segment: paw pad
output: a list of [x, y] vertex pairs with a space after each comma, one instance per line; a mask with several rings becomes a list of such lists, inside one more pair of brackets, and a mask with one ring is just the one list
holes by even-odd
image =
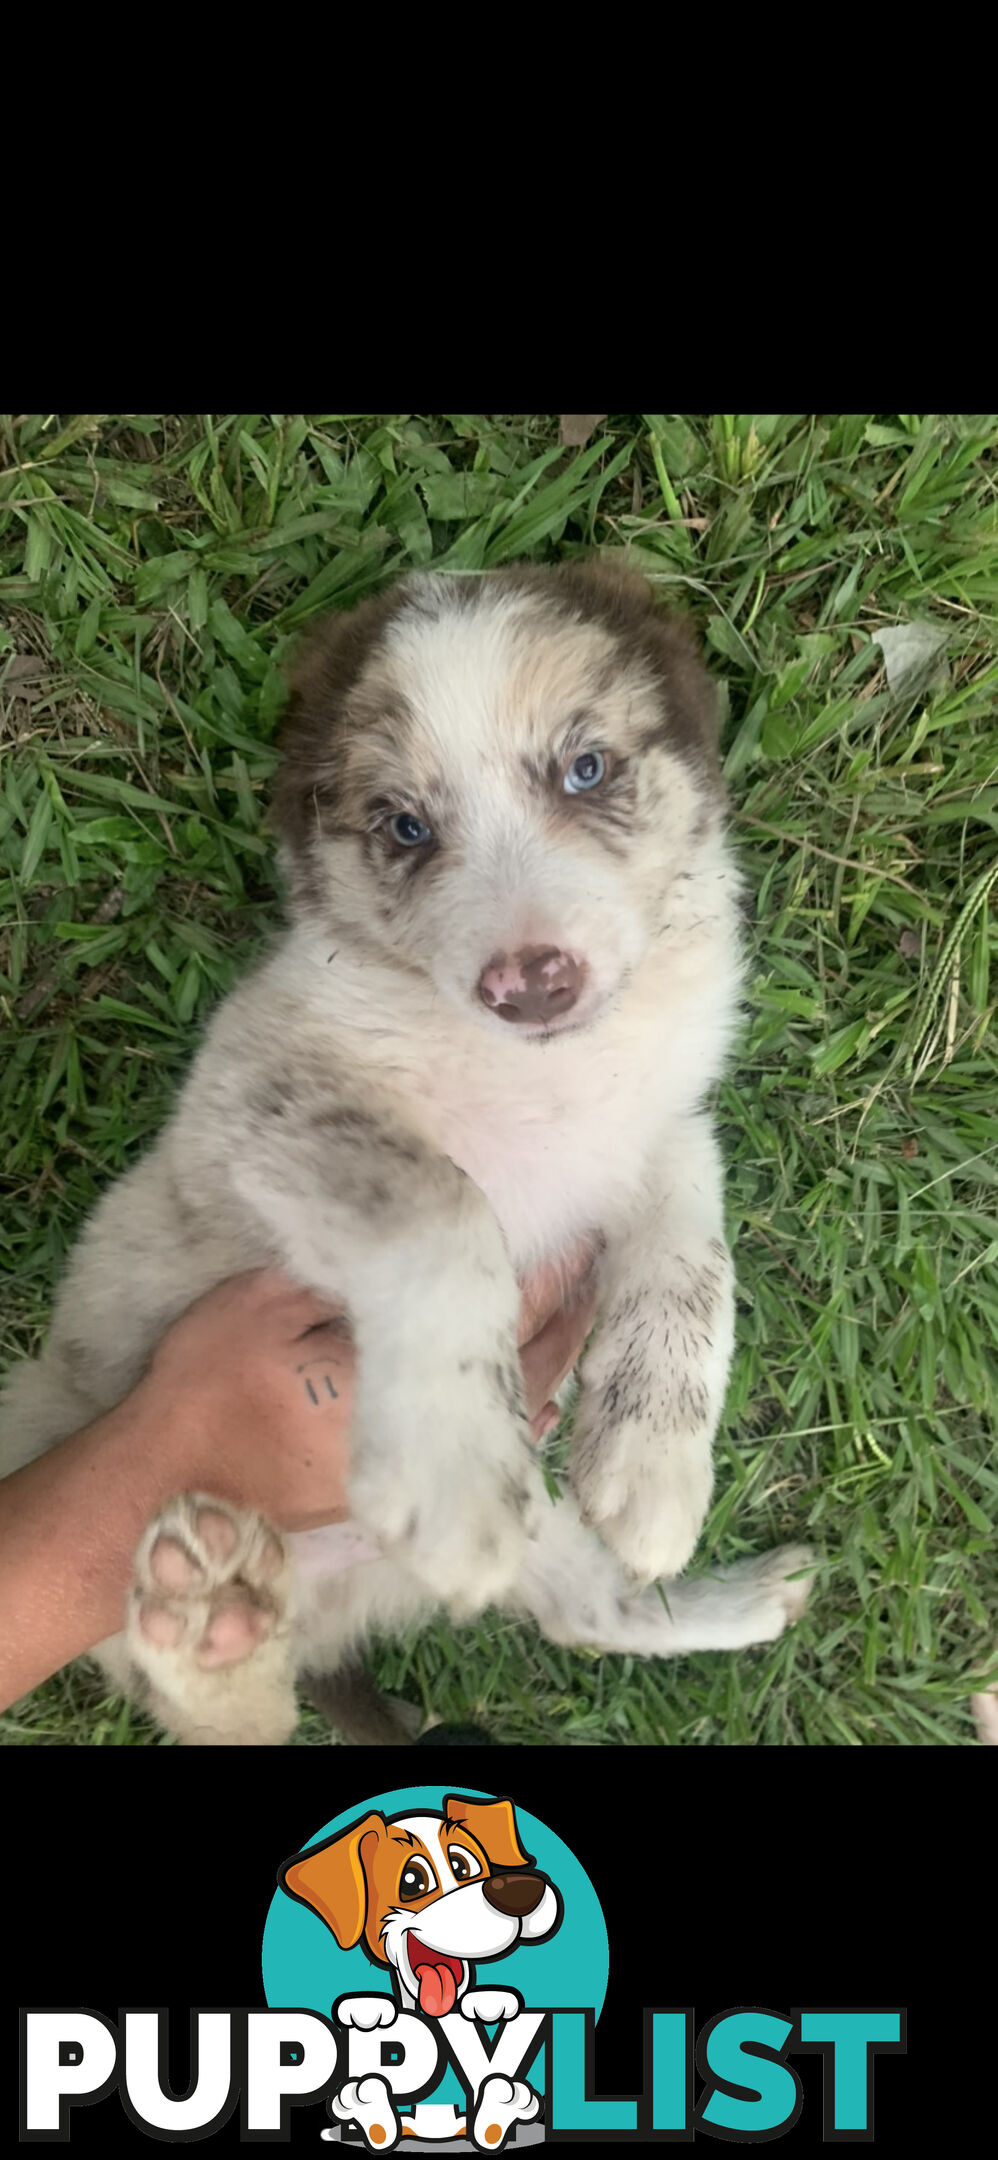
[[277, 1580], [286, 1562], [281, 1540], [256, 1514], [185, 1496], [165, 1509], [144, 1539], [136, 1564], [134, 1615], [143, 1645], [164, 1653], [179, 1651], [204, 1671], [237, 1665], [272, 1633], [284, 1606]]

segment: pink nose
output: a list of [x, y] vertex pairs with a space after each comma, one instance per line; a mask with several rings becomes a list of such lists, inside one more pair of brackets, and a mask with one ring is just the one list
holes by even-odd
[[496, 955], [482, 974], [478, 987], [481, 1000], [502, 1019], [521, 1024], [555, 1019], [573, 1007], [581, 989], [585, 971], [584, 964], [561, 950], [551, 947], [526, 947], [509, 957], [503, 954]]

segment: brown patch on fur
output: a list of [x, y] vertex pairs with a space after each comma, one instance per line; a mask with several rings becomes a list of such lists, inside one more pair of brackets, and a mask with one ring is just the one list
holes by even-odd
[[[272, 821], [289, 846], [304, 892], [314, 891], [311, 861], [314, 839], [323, 824], [342, 827], [347, 808], [342, 799], [343, 757], [350, 730], [347, 724], [347, 706], [388, 627], [406, 603], [406, 586], [401, 582], [386, 593], [366, 600], [350, 611], [327, 616], [309, 633], [290, 674], [290, 697], [281, 733], [283, 762], [276, 781], [272, 807]], [[391, 725], [391, 712], [379, 707], [377, 715]]]
[[559, 566], [551, 573], [564, 595], [577, 605], [581, 619], [598, 622], [613, 634], [626, 656], [642, 658], [660, 691], [661, 719], [641, 737], [640, 749], [662, 746], [686, 758], [721, 792], [715, 689], [699, 656], [696, 636], [688, 619], [660, 611], [648, 581], [627, 568], [598, 558]]
[[[660, 744], [687, 758], [721, 794], [715, 688], [700, 658], [696, 633], [686, 617], [661, 611], [649, 581], [622, 563], [598, 557], [546, 567], [517, 564], [478, 579], [478, 587], [499, 586], [526, 594], [553, 611], [581, 624], [600, 625], [619, 643], [621, 660], [641, 658], [661, 691], [661, 720], [645, 734], [641, 748]], [[597, 696], [609, 689], [619, 668], [615, 657], [610, 654], [599, 666], [593, 686]]]

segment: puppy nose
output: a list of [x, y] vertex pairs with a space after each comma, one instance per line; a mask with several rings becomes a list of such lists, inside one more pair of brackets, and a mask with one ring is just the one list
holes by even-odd
[[486, 1901], [506, 1917], [521, 1917], [535, 1910], [543, 1898], [545, 1883], [541, 1877], [531, 1872], [519, 1872], [513, 1875], [494, 1875], [484, 1880], [483, 1891]]
[[579, 996], [585, 970], [582, 963], [557, 947], [524, 947], [509, 958], [504, 954], [497, 954], [483, 972], [478, 987], [480, 999], [499, 1017], [513, 1023], [536, 1022], [554, 1018], [571, 1009]]

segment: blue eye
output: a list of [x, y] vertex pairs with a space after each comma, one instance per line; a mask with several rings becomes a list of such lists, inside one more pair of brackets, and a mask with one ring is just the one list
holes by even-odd
[[593, 750], [582, 753], [574, 759], [564, 777], [564, 791], [571, 794], [590, 790], [598, 786], [604, 776], [606, 768], [604, 756], [601, 752]]
[[422, 821], [411, 813], [399, 813], [389, 820], [389, 829], [393, 837], [403, 846], [409, 848], [424, 846], [433, 839], [432, 830]]

